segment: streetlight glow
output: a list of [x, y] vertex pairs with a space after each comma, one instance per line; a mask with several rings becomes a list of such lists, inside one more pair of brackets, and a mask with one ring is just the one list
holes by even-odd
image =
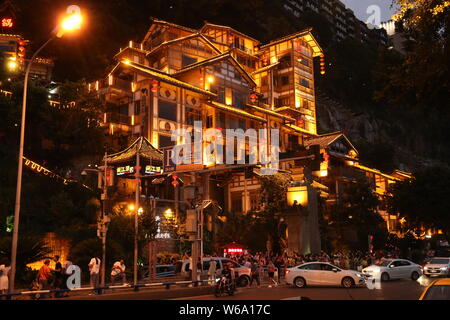
[[9, 62], [8, 60], [7, 66], [10, 71], [14, 71], [18, 68], [18, 64], [16, 60], [17, 59], [12, 58]]
[[81, 14], [77, 13], [76, 13], [67, 17], [62, 21], [61, 26], [63, 30], [68, 31], [78, 30], [81, 29], [81, 25], [83, 21]]
[[134, 211], [135, 209], [135, 208], [134, 204], [130, 204], [128, 207], [128, 208], [130, 211]]

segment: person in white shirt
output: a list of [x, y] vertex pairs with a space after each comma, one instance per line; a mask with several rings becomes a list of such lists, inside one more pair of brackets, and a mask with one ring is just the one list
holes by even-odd
[[112, 285], [114, 285], [116, 280], [121, 278], [124, 286], [126, 283], [126, 278], [124, 261], [122, 258], [121, 260], [114, 263], [111, 274], [111, 281]]
[[89, 264], [88, 265], [90, 273], [90, 286], [94, 288], [97, 288], [99, 285], [99, 276], [101, 261], [98, 257], [95, 257], [91, 259]]
[[211, 258], [208, 272], [208, 280], [215, 280], [217, 265], [217, 264], [216, 260], [212, 259]]
[[3, 258], [1, 262], [0, 263], [0, 294], [6, 294], [8, 290], [9, 284], [10, 269], [11, 269], [8, 258]]

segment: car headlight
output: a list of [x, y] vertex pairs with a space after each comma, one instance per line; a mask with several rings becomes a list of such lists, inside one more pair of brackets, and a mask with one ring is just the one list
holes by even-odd
[[428, 270], [430, 268], [426, 266], [425, 268], [424, 266], [424, 270]]
[[359, 273], [356, 273], [356, 276], [359, 277], [363, 277], [363, 275]]
[[444, 271], [448, 269], [448, 267], [442, 267], [439, 269]]

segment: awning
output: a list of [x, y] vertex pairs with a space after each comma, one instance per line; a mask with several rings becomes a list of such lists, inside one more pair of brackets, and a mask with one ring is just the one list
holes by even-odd
[[144, 137], [139, 137], [128, 147], [124, 150], [117, 153], [113, 154], [107, 156], [107, 160], [108, 164], [116, 164], [125, 163], [136, 158], [136, 154], [139, 149], [139, 155], [140, 157], [151, 161], [155, 161], [159, 163], [163, 163], [163, 153], [157, 149], [153, 147], [149, 141]]

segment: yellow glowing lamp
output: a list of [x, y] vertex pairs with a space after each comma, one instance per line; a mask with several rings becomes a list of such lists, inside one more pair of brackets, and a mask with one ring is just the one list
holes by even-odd
[[83, 22], [83, 16], [81, 15], [81, 11], [79, 7], [75, 5], [74, 5], [67, 7], [67, 12], [64, 18], [62, 19], [57, 31], [56, 36], [56, 37], [60, 38], [67, 32], [73, 32], [77, 30], [80, 30]]
[[135, 209], [135, 208], [134, 204], [130, 204], [128, 207], [128, 208], [130, 211], [134, 211]]
[[15, 58], [12, 58], [8, 61], [7, 66], [10, 71], [14, 71], [17, 70], [18, 66], [18, 64]]
[[290, 187], [288, 188], [287, 197], [288, 205], [293, 207], [294, 203], [299, 205], [306, 206], [308, 205], [308, 191], [306, 186], [302, 186], [298, 187]]
[[164, 215], [166, 219], [170, 219], [173, 218], [173, 213], [172, 209], [168, 208], [170, 209], [165, 210]]

